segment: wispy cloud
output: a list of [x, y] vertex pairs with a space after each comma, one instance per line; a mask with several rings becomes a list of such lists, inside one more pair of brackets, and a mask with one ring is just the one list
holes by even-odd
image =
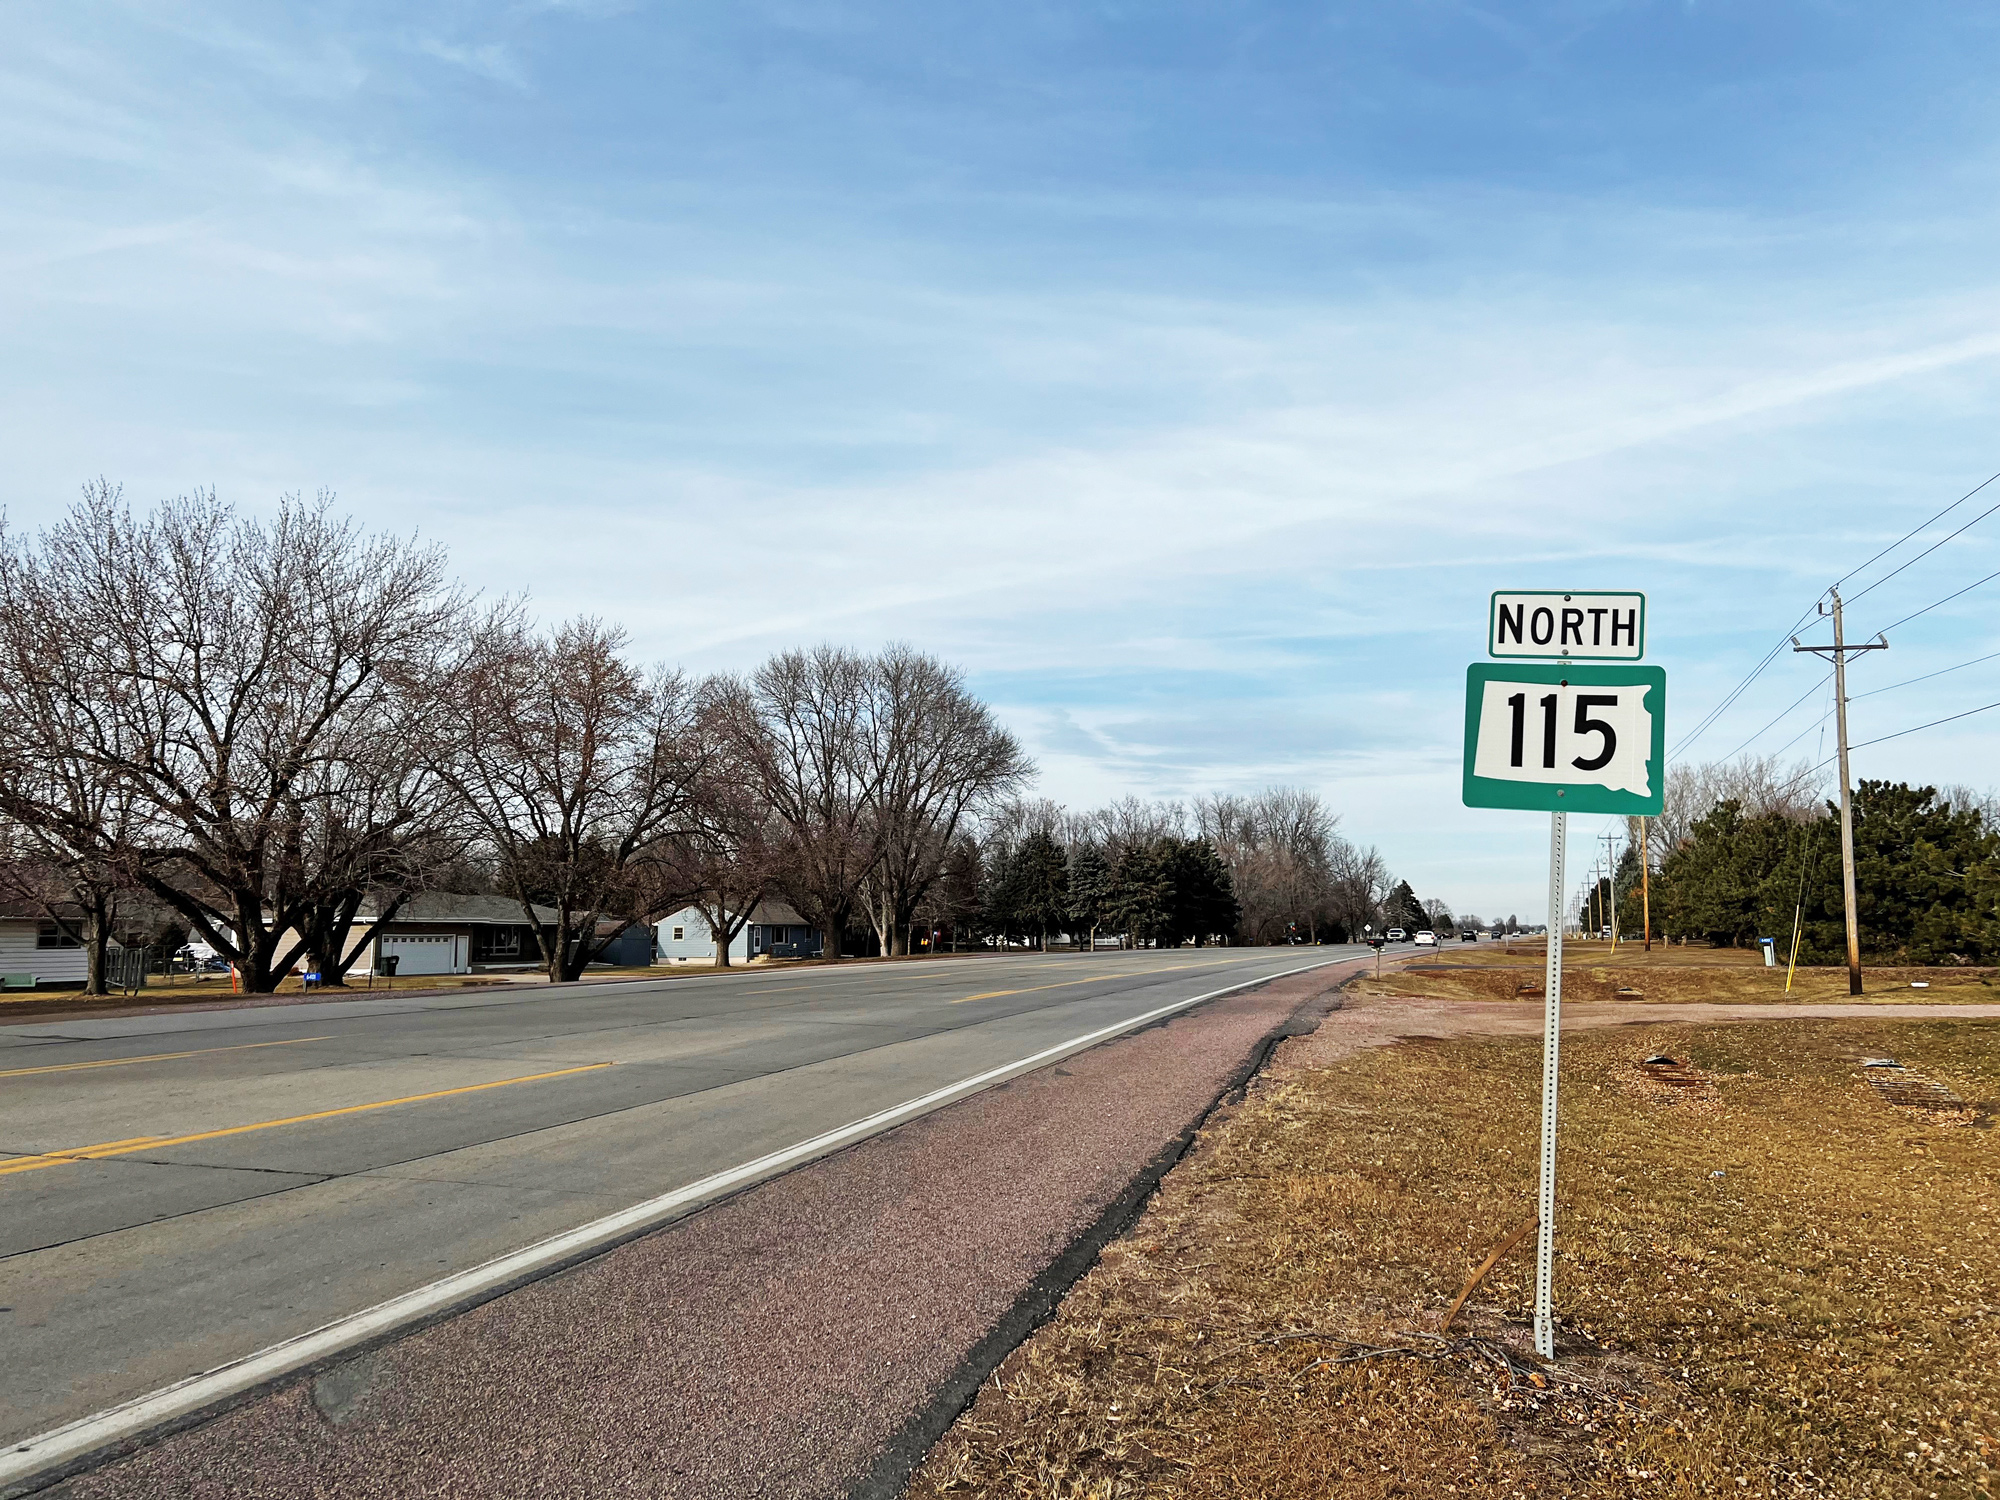
[[424, 38], [415, 43], [416, 51], [482, 78], [522, 90], [528, 88], [528, 79], [519, 62], [506, 45], [491, 42], [474, 45], [452, 43], [434, 38]]
[[[1992, 269], [1991, 35], [1831, 16], [1787, 41], [1802, 12], [1671, 18], [1648, 7], [1559, 4], [1357, 12], [1338, 26], [1282, 7], [1218, 14], [1019, 10], [977, 18], [928, 7], [522, 5], [291, 14], [202, 4], [20, 16], [0, 83], [0, 303], [14, 355], [0, 375], [1, 503], [30, 525], [101, 471], [141, 498], [213, 482], [244, 504], [327, 483], [373, 522], [442, 536], [476, 584], [628, 619], [648, 653], [720, 670], [801, 639], [912, 639], [963, 661], [1041, 757], [1047, 791], [1072, 800], [1300, 780], [1318, 785], [1425, 887], [1480, 906], [1534, 903], [1497, 854], [1516, 826], [1456, 808], [1456, 699], [1490, 587], [1597, 581], [1648, 587], [1678, 705], [1712, 703], [1827, 578], [1992, 466], [1990, 414], [2000, 389], [2000, 276]], [[1972, 736], [1893, 742], [1878, 769], [1990, 780]], [[1980, 617], [1943, 610], [1897, 649], [1946, 666]], [[1749, 701], [1717, 733], [1754, 730], [1765, 705]]]

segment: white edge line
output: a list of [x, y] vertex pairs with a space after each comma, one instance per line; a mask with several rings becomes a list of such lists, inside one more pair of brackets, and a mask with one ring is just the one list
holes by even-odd
[[1218, 997], [1352, 959], [1352, 955], [1283, 970], [1165, 1005], [965, 1079], [460, 1272], [155, 1391], [14, 1444], [0, 1457], [0, 1487], [18, 1484], [42, 1472], [133, 1437], [376, 1338], [536, 1271], [672, 1219], [688, 1206], [753, 1183], [1130, 1030]]

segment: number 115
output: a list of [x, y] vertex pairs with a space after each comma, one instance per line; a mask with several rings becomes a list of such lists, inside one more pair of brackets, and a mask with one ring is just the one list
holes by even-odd
[[[1594, 771], [1607, 765], [1615, 753], [1617, 742], [1615, 729], [1606, 721], [1593, 715], [1592, 710], [1599, 707], [1615, 708], [1619, 701], [1618, 694], [1577, 694], [1573, 730], [1577, 736], [1600, 735], [1601, 743], [1595, 756], [1573, 758], [1571, 764], [1579, 770]], [[1538, 700], [1542, 720], [1541, 763], [1546, 770], [1556, 767], [1559, 695], [1551, 692]], [[1510, 766], [1524, 766], [1524, 744], [1527, 715], [1527, 694], [1517, 692], [1505, 700], [1511, 711]]]

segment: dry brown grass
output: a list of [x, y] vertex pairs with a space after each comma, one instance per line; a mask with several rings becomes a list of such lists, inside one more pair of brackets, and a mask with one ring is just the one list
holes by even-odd
[[[1584, 1385], [1522, 1386], [1474, 1349], [1435, 1360], [1394, 1356], [1327, 1368], [1342, 1339], [1419, 1345], [1485, 1251], [1532, 1212], [1539, 1053], [1535, 1043], [1484, 1039], [1399, 1045], [1265, 1086], [1210, 1129], [1137, 1226], [1067, 1298], [1056, 1320], [1014, 1354], [916, 1476], [912, 1496], [1154, 1497], [1466, 1495], [1687, 1495], [1992, 1496], [2000, 1443], [2000, 1156], [1990, 1102], [2000, 1098], [2000, 1021], [1884, 1020], [1712, 1026], [1663, 1025], [1566, 1039], [1559, 1286], [1561, 1368]], [[1471, 1303], [1469, 1329], [1524, 1351], [1533, 1286], [1530, 1245], [1502, 1263]], [[1863, 1078], [1857, 1059], [1882, 1053], [1919, 1066], [1975, 1107], [1940, 1113], [1898, 1108]], [[1703, 1083], [1667, 1089], [1634, 1065], [1654, 1049], [1691, 1062]]]
[[[1765, 968], [1758, 954], [1744, 950], [1657, 946], [1649, 953], [1635, 943], [1620, 943], [1614, 953], [1609, 942], [1590, 940], [1565, 943], [1564, 992], [1565, 999], [1670, 1003], [1792, 1003], [1850, 1000], [1845, 968], [1800, 968], [1787, 995], [1785, 967]], [[1538, 1000], [1546, 955], [1538, 942], [1441, 948], [1358, 985], [1359, 993], [1469, 1000]], [[1869, 968], [1864, 968], [1864, 999], [1888, 1002], [1992, 1001], [2000, 998], [2000, 971], [1984, 968]]]

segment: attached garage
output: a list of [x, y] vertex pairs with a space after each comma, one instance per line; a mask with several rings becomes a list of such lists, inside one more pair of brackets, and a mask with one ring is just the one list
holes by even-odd
[[395, 957], [398, 961], [396, 973], [400, 976], [417, 976], [463, 974], [470, 972], [469, 956], [470, 938], [465, 934], [388, 933], [379, 938], [379, 949], [383, 958]]

